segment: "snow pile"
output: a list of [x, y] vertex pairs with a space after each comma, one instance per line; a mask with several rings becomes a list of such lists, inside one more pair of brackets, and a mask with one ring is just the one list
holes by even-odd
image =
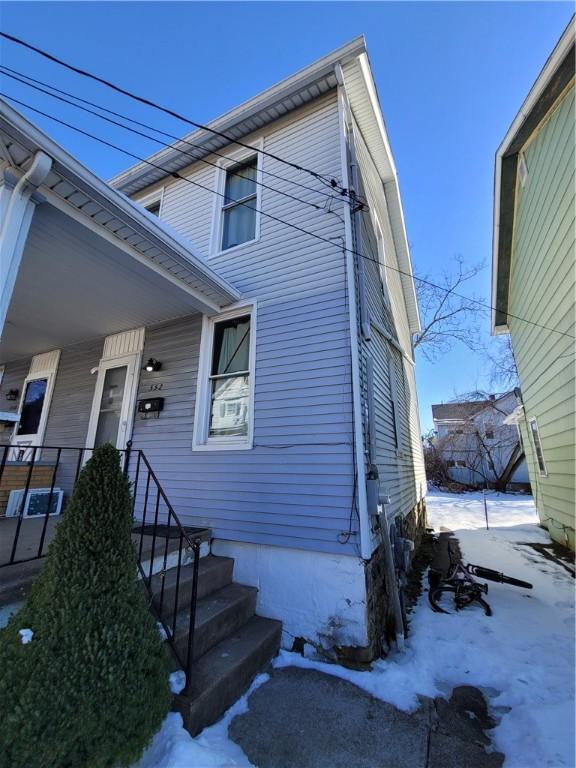
[[480, 608], [469, 608], [455, 615], [436, 614], [428, 607], [426, 592], [421, 598], [412, 618], [410, 635], [405, 654], [376, 662], [371, 672], [358, 672], [309, 660], [283, 651], [274, 664], [278, 667], [291, 665], [316, 669], [349, 680], [373, 695], [403, 710], [412, 711], [418, 707], [417, 694], [429, 696], [446, 695], [457, 685], [471, 684], [484, 690], [494, 712], [502, 720], [492, 733], [495, 747], [506, 754], [505, 768], [574, 768], [574, 583], [572, 577], [560, 566], [545, 559], [528, 546], [518, 546], [525, 542], [549, 543], [549, 536], [534, 524], [536, 516], [531, 497], [487, 493], [490, 530], [486, 531], [482, 494], [434, 494], [428, 497], [429, 522], [435, 529], [452, 528], [460, 540], [464, 560], [489, 567], [533, 584], [533, 591], [490, 583], [487, 598], [495, 615], [487, 618]]
[[[170, 713], [166, 718], [161, 728], [139, 762], [131, 768], [254, 768], [244, 754], [240, 747], [228, 738], [228, 727], [233, 718], [248, 711], [247, 701], [252, 692], [269, 679], [269, 675], [261, 674], [255, 679], [247, 693], [234, 704], [216, 724], [203, 730], [199, 736], [192, 738], [184, 728], [181, 714]], [[173, 673], [170, 682], [173, 691], [178, 690], [179, 685], [183, 685], [182, 673]]]

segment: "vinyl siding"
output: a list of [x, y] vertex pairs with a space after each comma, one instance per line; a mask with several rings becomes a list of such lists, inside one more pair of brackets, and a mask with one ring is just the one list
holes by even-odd
[[[423, 459], [414, 368], [403, 356], [373, 325], [369, 341], [359, 333], [364, 400], [368, 399], [367, 360], [371, 356], [373, 368], [375, 451], [371, 457], [366, 439], [366, 459], [378, 467], [381, 490], [391, 498], [390, 512], [395, 515], [407, 515], [427, 490]], [[361, 192], [368, 204], [369, 212], [361, 213], [361, 246], [363, 255], [364, 292], [368, 316], [387, 331], [398, 343], [408, 357], [412, 357], [411, 337], [398, 262], [396, 256], [383, 184], [360, 132], [356, 126], [355, 145], [362, 186]], [[374, 213], [377, 218], [383, 237], [385, 260], [387, 266], [385, 283], [381, 276]], [[357, 258], [357, 267], [361, 276], [362, 269]]]
[[[262, 215], [259, 241], [208, 258], [213, 267], [248, 297], [257, 300], [254, 448], [246, 451], [191, 451], [201, 324], [200, 316], [147, 329], [144, 356], [162, 359], [163, 370], [154, 376], [162, 383], [166, 406], [159, 419], [135, 420], [134, 445], [146, 451], [176, 510], [187, 522], [211, 526], [216, 538], [342, 553], [359, 551], [356, 535], [344, 546], [338, 536], [348, 529], [353, 491], [352, 428], [350, 350], [343, 243], [342, 203], [338, 200], [332, 204], [337, 216], [302, 203], [303, 199], [324, 207], [327, 188], [316, 180], [265, 156], [262, 169], [306, 185], [310, 191], [264, 174], [263, 183], [296, 196], [295, 201], [268, 189], [261, 189], [260, 209], [335, 242], [327, 244]], [[340, 179], [341, 175], [336, 93], [332, 92], [244, 140], [252, 145], [263, 138], [266, 151]], [[209, 254], [215, 195], [184, 181], [165, 180], [161, 218]], [[181, 173], [189, 179], [213, 190], [216, 184], [216, 169], [198, 162]], [[143, 374], [139, 396], [149, 395], [149, 374]]]
[[[511, 267], [509, 312], [570, 335], [575, 333], [575, 270], [574, 89], [572, 86], [524, 149], [529, 177], [524, 187], [518, 186], [518, 192]], [[521, 385], [527, 419], [537, 419], [548, 476], [541, 476], [537, 470], [532, 442], [525, 423], [521, 427], [526, 450], [531, 481], [540, 517], [554, 538], [565, 544], [563, 525], [573, 528], [568, 533], [570, 544], [574, 547], [575, 473], [575, 404], [576, 400], [575, 383], [574, 340], [510, 317], [509, 324]]]

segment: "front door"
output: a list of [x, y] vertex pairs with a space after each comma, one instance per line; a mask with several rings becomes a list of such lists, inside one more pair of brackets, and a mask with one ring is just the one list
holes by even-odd
[[97, 447], [109, 443], [120, 449], [124, 448], [131, 435], [138, 381], [140, 354], [133, 354], [102, 361], [100, 362], [87, 438], [87, 448]]

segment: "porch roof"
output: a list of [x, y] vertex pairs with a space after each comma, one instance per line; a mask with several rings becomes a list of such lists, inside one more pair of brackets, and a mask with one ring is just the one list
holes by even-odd
[[0, 98], [0, 161], [3, 172], [18, 178], [29, 169], [37, 152], [42, 151], [53, 160], [52, 169], [38, 191], [45, 201], [87, 229], [108, 241], [138, 264], [147, 268], [157, 276], [186, 293], [199, 310], [209, 313], [216, 313], [222, 308], [241, 299], [240, 292], [211, 268], [193, 244], [169, 228], [156, 217], [99, 178], [17, 111]]

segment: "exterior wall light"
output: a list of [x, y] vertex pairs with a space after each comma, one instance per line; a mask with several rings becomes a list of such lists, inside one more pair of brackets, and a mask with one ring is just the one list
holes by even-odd
[[19, 390], [17, 389], [9, 389], [6, 393], [5, 398], [6, 396], [6, 400], [13, 401], [17, 400], [17, 399], [19, 395]]
[[145, 371], [150, 372], [156, 372], [162, 369], [162, 363], [154, 358], [149, 358], [144, 368]]

